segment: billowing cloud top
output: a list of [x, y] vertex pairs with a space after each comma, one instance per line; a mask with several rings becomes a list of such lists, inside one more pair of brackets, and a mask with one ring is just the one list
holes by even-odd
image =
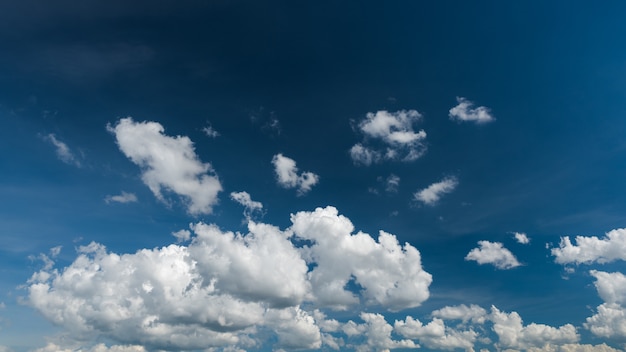
[[142, 169], [142, 180], [159, 200], [164, 201], [163, 190], [175, 193], [183, 198], [187, 204], [187, 209], [190, 214], [208, 214], [212, 212], [212, 208], [217, 202], [217, 195], [222, 189], [221, 183], [213, 171], [210, 164], [201, 162], [195, 152], [192, 141], [187, 136], [180, 136], [172, 137], [165, 135], [163, 126], [156, 122], [136, 122], [129, 117], [120, 120], [115, 126], [107, 126], [108, 130], [114, 133], [120, 150], [133, 162]]
[[555, 261], [560, 264], [573, 263], [579, 264], [604, 263], [611, 262], [617, 260], [626, 260], [626, 229], [622, 228], [613, 230], [607, 233], [605, 237], [601, 239], [595, 236], [588, 237], [582, 236], [575, 236], [576, 245], [573, 244], [568, 236], [562, 238], [558, 248], [552, 249], [552, 255], [556, 257]]
[[[423, 143], [426, 137], [426, 133], [423, 129], [417, 132], [413, 129], [413, 124], [417, 122], [421, 119], [421, 114], [415, 110], [402, 110], [395, 112], [390, 112], [382, 110], [375, 113], [368, 112], [365, 119], [358, 123], [358, 130], [363, 133], [365, 140], [361, 143], [355, 144], [350, 150], [351, 157], [356, 164], [368, 165], [379, 162], [383, 160], [389, 160], [414, 161], [424, 154], [427, 146]], [[372, 146], [368, 146], [369, 142], [376, 143], [377, 140], [381, 145], [380, 147]]]

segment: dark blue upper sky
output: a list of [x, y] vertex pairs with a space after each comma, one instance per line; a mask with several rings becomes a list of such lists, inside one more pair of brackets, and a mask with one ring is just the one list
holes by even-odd
[[[476, 348], [524, 350], [576, 344], [624, 346], [625, 285], [620, 284], [626, 255], [609, 254], [626, 244], [626, 234], [605, 239], [605, 233], [626, 226], [626, 3], [611, 1], [595, 5], [580, 1], [483, 2], [333, 1], [312, 2], [194, 1], [83, 2], [29, 0], [0, 4], [0, 225], [0, 349], [19, 351], [90, 348], [96, 344], [143, 346], [147, 349], [193, 350], [213, 346], [254, 350], [333, 349], [332, 339], [345, 350], [380, 350], [410, 347], [408, 340], [428, 350], [467, 348], [461, 341], [468, 341]], [[358, 297], [358, 303], [342, 311], [324, 299], [314, 275], [321, 274], [332, 246], [308, 257], [302, 247], [324, 241], [297, 231], [288, 240], [307, 264], [306, 293], [285, 307], [275, 307], [273, 299], [226, 282], [246, 279], [240, 271], [198, 273], [206, 286], [214, 275], [220, 294], [269, 310], [244, 328], [229, 330], [238, 340], [225, 343], [220, 336], [189, 345], [141, 330], [131, 339], [110, 326], [106, 316], [73, 313], [73, 304], [98, 306], [59, 282], [85, 246], [94, 241], [137, 265], [135, 253], [145, 248], [159, 251], [173, 243], [189, 253], [198, 248], [202, 232], [192, 231], [191, 242], [178, 242], [171, 234], [199, 222], [218, 225], [222, 230], [249, 233], [242, 205], [231, 199], [231, 193], [244, 191], [263, 206], [263, 211], [252, 210], [250, 220], [291, 230], [290, 214], [331, 206], [377, 242], [379, 229], [420, 250], [422, 270], [432, 275], [432, 283], [417, 281], [430, 297], [402, 303], [388, 290], [388, 300], [370, 296], [374, 289], [348, 259], [333, 265], [354, 266], [344, 289]], [[387, 116], [400, 124], [399, 112], [416, 110], [421, 117], [390, 129], [404, 133], [424, 131], [427, 137], [417, 143], [389, 142], [363, 128], [368, 118]], [[226, 330], [194, 321], [195, 311], [185, 319], [145, 307], [135, 316], [154, 316], [188, 339], [198, 324], [212, 332]], [[367, 165], [350, 153], [357, 143], [374, 151], [418, 147], [426, 152], [410, 161], [384, 157]], [[309, 171], [318, 177], [309, 190], [298, 189], [301, 179], [281, 180], [276, 160], [279, 153], [297, 163], [297, 176]], [[204, 175], [218, 179], [221, 189], [208, 211], [191, 211], [202, 186], [194, 183]], [[318, 340], [300, 345], [291, 343], [285, 334], [307, 341], [291, 320], [274, 316], [298, 310], [310, 319]], [[416, 328], [411, 335], [393, 322], [409, 316], [426, 324], [444, 319], [447, 333], [437, 339]], [[464, 99], [486, 110], [493, 121], [463, 120], [449, 112]], [[483, 323], [466, 318], [464, 324], [436, 310], [474, 304], [482, 308]], [[188, 136], [195, 155], [176, 154], [160, 169], [154, 164], [174, 143], [174, 136]], [[513, 341], [499, 332], [501, 314], [519, 314], [524, 321]], [[139, 133], [145, 121], [159, 123], [165, 130], [158, 134], [121, 141], [122, 132]], [[386, 340], [366, 329], [384, 330], [362, 314], [380, 313], [394, 329]], [[448, 182], [451, 186], [430, 203], [419, 199], [419, 191]], [[396, 272], [372, 253], [369, 262], [387, 278]], [[194, 173], [186, 169], [193, 160], [210, 164], [212, 169]], [[71, 324], [72, 313], [85, 320], [89, 335]], [[149, 185], [149, 169], [159, 181], [164, 200]], [[568, 256], [562, 236], [570, 236], [578, 256]], [[334, 330], [325, 328], [320, 312], [342, 325]], [[531, 323], [546, 324], [542, 339], [533, 334]], [[35, 298], [34, 285], [50, 285], [47, 293]], [[588, 245], [573, 240], [576, 236], [599, 236]], [[622, 313], [620, 320], [601, 313], [604, 307]], [[514, 233], [525, 233], [531, 243], [517, 243]], [[51, 303], [56, 293], [68, 296], [67, 303]], [[347, 332], [350, 319], [358, 326], [359, 334]], [[53, 273], [51, 278], [30, 278], [35, 272]], [[395, 287], [413, 279], [404, 271]], [[261, 270], [258, 279], [282, 276]], [[220, 135], [210, 137], [205, 130], [209, 126]], [[501, 248], [489, 253], [486, 247], [498, 243]], [[415, 265], [407, 259], [396, 270]], [[618, 299], [604, 292], [610, 284]], [[220, 253], [229, 253], [227, 248], [209, 247]], [[113, 196], [134, 195], [125, 202]], [[42, 254], [55, 265], [46, 267]], [[175, 186], [183, 178], [187, 188]], [[395, 188], [386, 182], [396, 177]], [[115, 326], [133, 323], [122, 319]], [[133, 117], [127, 126], [120, 121]]]

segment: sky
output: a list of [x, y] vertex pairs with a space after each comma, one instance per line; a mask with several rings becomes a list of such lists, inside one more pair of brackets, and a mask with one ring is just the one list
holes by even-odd
[[434, 1], [169, 1], [24, 1], [0, 4], [0, 351], [126, 352], [131, 351], [523, 351], [620, 351], [626, 349], [626, 24], [626, 3], [615, 0], [596, 4], [580, 1]]

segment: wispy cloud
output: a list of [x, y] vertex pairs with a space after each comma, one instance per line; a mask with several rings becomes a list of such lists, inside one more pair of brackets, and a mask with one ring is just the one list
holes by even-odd
[[121, 194], [117, 195], [107, 195], [105, 198], [105, 202], [108, 204], [112, 202], [123, 203], [128, 203], [137, 202], [138, 200], [135, 194], [122, 191]]
[[474, 103], [462, 97], [456, 97], [458, 105], [457, 105], [449, 110], [449, 115], [450, 119], [460, 121], [467, 121], [474, 122], [480, 124], [495, 121], [495, 119], [491, 113], [489, 108], [482, 106], [477, 107], [472, 109]]
[[436, 204], [443, 195], [451, 192], [457, 187], [458, 183], [458, 179], [455, 177], [446, 177], [441, 181], [434, 183], [430, 185], [426, 188], [414, 193], [414, 199], [423, 203], [427, 205], [432, 205]]
[[312, 187], [319, 182], [319, 176], [311, 172], [303, 172], [298, 175], [298, 168], [296, 167], [296, 163], [293, 159], [286, 157], [281, 154], [277, 154], [273, 156], [272, 162], [277, 179], [278, 184], [283, 187], [288, 189], [296, 187], [298, 195], [303, 195], [310, 191]]
[[58, 158], [62, 161], [67, 164], [72, 165], [79, 167], [81, 166], [81, 164], [67, 145], [67, 144], [61, 141], [53, 134], [49, 134], [43, 138], [54, 145], [56, 149], [56, 154]]
[[163, 126], [156, 122], [134, 122], [131, 117], [122, 119], [114, 126], [107, 126], [108, 130], [115, 135], [119, 148], [128, 158], [142, 169], [142, 180], [159, 200], [164, 201], [163, 190], [170, 191], [182, 197], [187, 203], [187, 209], [190, 214], [208, 214], [212, 212], [212, 207], [218, 202], [217, 195], [222, 189], [221, 183], [209, 163], [201, 162], [195, 152], [192, 141], [187, 136], [180, 136], [172, 137], [165, 135]]
[[218, 131], [216, 131], [210, 124], [206, 126], [201, 130], [206, 134], [204, 135], [206, 135], [211, 138], [215, 138], [221, 135], [220, 134]]

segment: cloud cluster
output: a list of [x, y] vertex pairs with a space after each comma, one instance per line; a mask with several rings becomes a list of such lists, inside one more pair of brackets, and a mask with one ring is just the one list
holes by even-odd
[[503, 244], [498, 242], [482, 241], [478, 241], [479, 248], [475, 248], [470, 251], [465, 258], [465, 260], [474, 261], [481, 265], [486, 264], [492, 264], [497, 268], [503, 270], [511, 269], [521, 265], [517, 259], [508, 249], [504, 248]]
[[414, 193], [414, 199], [427, 205], [432, 205], [436, 204], [443, 195], [451, 192], [457, 187], [458, 183], [458, 179], [455, 177], [447, 177], [442, 180], [438, 182], [434, 183], [423, 189]]
[[310, 191], [312, 187], [319, 182], [319, 176], [311, 172], [303, 172], [298, 175], [298, 168], [296, 167], [296, 163], [293, 159], [286, 157], [279, 153], [279, 154], [274, 155], [272, 161], [277, 179], [279, 185], [287, 189], [296, 188], [298, 195], [303, 195]]
[[[28, 284], [28, 302], [52, 322], [64, 328], [73, 335], [85, 338], [103, 336], [124, 345], [140, 345], [150, 349], [187, 350], [232, 346], [248, 349], [262, 344], [261, 338], [270, 334], [276, 337], [276, 348], [293, 349], [319, 348], [323, 341], [336, 341], [323, 330], [334, 324], [319, 320], [320, 313], [302, 310], [301, 306], [325, 309], [345, 309], [359, 304], [393, 310], [417, 306], [428, 298], [431, 276], [422, 269], [419, 251], [408, 244], [401, 246], [393, 235], [381, 231], [377, 240], [362, 232], [353, 234], [354, 226], [333, 207], [293, 214], [291, 227], [283, 231], [272, 225], [250, 222], [247, 234], [222, 231], [217, 226], [201, 223], [191, 225], [191, 242], [186, 246], [173, 244], [166, 247], [140, 250], [130, 254], [118, 254], [107, 251], [103, 245], [94, 243], [78, 248], [78, 257], [68, 267], [56, 269], [49, 265], [33, 275]], [[345, 287], [351, 280], [362, 290], [350, 291]], [[309, 243], [304, 246], [295, 246], [293, 241]]]
[[165, 135], [163, 126], [156, 122], [135, 122], [131, 117], [122, 119], [114, 126], [108, 125], [107, 129], [115, 135], [117, 143], [121, 151], [134, 163], [142, 169], [142, 180], [159, 200], [164, 201], [163, 191], [172, 192], [182, 197], [187, 202], [187, 209], [190, 214], [208, 214], [212, 212], [212, 208], [217, 202], [217, 195], [222, 189], [221, 183], [213, 171], [210, 164], [201, 162], [195, 152], [192, 141], [187, 136], [180, 136], [172, 137]]
[[606, 263], [618, 260], [626, 260], [626, 228], [611, 230], [601, 239], [595, 236], [588, 237], [584, 236], [575, 236], [576, 245], [573, 244], [568, 236], [562, 237], [558, 248], [553, 248], [551, 251], [552, 255], [556, 257], [555, 261], [560, 264], [564, 264], [573, 263], [577, 264]]
[[496, 120], [491, 114], [490, 111], [487, 107], [481, 106], [476, 108], [472, 108], [474, 103], [462, 97], [456, 97], [458, 105], [457, 105], [449, 110], [449, 116], [451, 120], [463, 121], [467, 121], [474, 122], [480, 124], [491, 122]]
[[424, 129], [416, 132], [413, 127], [415, 123], [421, 120], [421, 114], [415, 110], [403, 110], [395, 112], [390, 112], [382, 110], [375, 113], [367, 113], [365, 119], [358, 123], [358, 128], [365, 138], [363, 142], [355, 144], [350, 150], [350, 154], [354, 163], [366, 166], [386, 160], [398, 160], [408, 162], [416, 160], [424, 154], [426, 150], [425, 140], [426, 136]]

